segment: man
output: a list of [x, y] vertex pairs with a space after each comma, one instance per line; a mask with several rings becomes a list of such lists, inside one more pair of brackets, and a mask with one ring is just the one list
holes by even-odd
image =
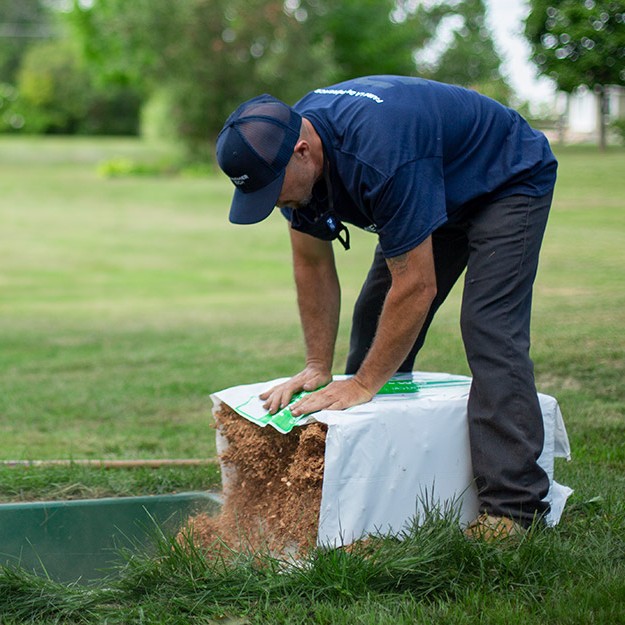
[[[432, 318], [459, 276], [466, 268], [461, 317], [462, 336], [473, 378], [468, 404], [468, 415], [472, 461], [482, 515], [468, 528], [471, 535], [499, 536], [520, 532], [547, 511], [548, 478], [537, 462], [543, 446], [544, 432], [529, 352], [532, 287], [555, 182], [557, 163], [544, 136], [531, 128], [516, 112], [470, 90], [417, 78], [372, 75], [311, 92], [291, 108], [267, 94], [244, 103], [229, 117], [217, 141], [218, 163], [236, 186], [230, 213], [232, 223], [256, 223], [266, 218], [277, 205], [290, 223], [295, 278], [306, 347], [306, 367], [294, 377], [261, 396], [272, 414], [287, 404], [295, 392], [327, 386], [303, 398], [291, 409], [295, 416], [324, 409], [338, 410], [369, 401], [394, 373], [411, 371]], [[331, 240], [350, 245], [345, 222], [377, 234], [379, 240], [371, 268], [354, 309], [346, 380], [330, 381], [339, 314], [340, 293]]]

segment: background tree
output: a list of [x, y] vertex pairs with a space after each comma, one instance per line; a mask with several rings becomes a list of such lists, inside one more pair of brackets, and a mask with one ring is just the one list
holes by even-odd
[[492, 34], [486, 23], [486, 8], [483, 0], [465, 0], [454, 8], [453, 15], [460, 18], [460, 27], [454, 30], [452, 42], [439, 58], [434, 68], [430, 70], [430, 76], [435, 79], [472, 88], [507, 104], [511, 96], [511, 90], [501, 73], [502, 60], [496, 49]]
[[242, 100], [262, 92], [270, 92], [291, 103], [313, 87], [362, 74], [381, 73], [415, 74], [414, 53], [435, 30], [435, 25], [445, 12], [442, 8], [404, 8], [404, 3], [390, 0], [181, 0], [175, 3], [165, 0], [100, 0], [88, 6], [76, 0], [70, 18], [82, 42], [88, 58], [103, 81], [140, 85], [145, 97], [156, 98], [166, 113], [159, 116], [172, 125], [169, 134], [181, 138], [194, 156], [211, 151], [210, 146], [228, 113]]
[[183, 0], [173, 3], [168, 0], [100, 0], [87, 9], [76, 2], [71, 17], [91, 62], [104, 82], [130, 83], [139, 85], [146, 97], [158, 93], [166, 104], [173, 134], [183, 141], [194, 157], [209, 153], [210, 146], [228, 113], [241, 101], [264, 91], [273, 91], [287, 101], [304, 92], [309, 84], [324, 83], [333, 73], [332, 56], [326, 41], [312, 41], [309, 32], [295, 14], [285, 12], [283, 2], [276, 0]]
[[[392, 73], [411, 75], [420, 73], [415, 60], [417, 51], [434, 38], [443, 18], [460, 12], [463, 24], [439, 66], [438, 78], [485, 90], [499, 80], [499, 60], [484, 24], [483, 0], [442, 0], [425, 4], [411, 0], [179, 0], [175, 3], [168, 0], [38, 0], [66, 17], [71, 29], [64, 29], [81, 51], [82, 59], [69, 56], [70, 43], [63, 49], [50, 47], [48, 59], [42, 59], [41, 70], [56, 59], [52, 74], [57, 77], [54, 91], [31, 61], [22, 81], [30, 107], [31, 129], [35, 113], [39, 107], [41, 128], [85, 128], [68, 120], [77, 118], [75, 110], [83, 100], [81, 89], [75, 98], [64, 98], [63, 73], [73, 64], [75, 72], [89, 74], [89, 88], [100, 93], [126, 91], [143, 100], [144, 117], [152, 133], [180, 139], [194, 158], [212, 155], [211, 145], [225, 118], [238, 103], [261, 92], [270, 92], [291, 103], [316, 86], [365, 74]], [[67, 121], [56, 123], [63, 101], [67, 102]], [[37, 91], [48, 84], [47, 100]], [[66, 76], [67, 88], [74, 84], [73, 77]]]
[[71, 42], [65, 40], [60, 42], [49, 41], [31, 46], [25, 54], [18, 73], [18, 86], [20, 98], [20, 109], [27, 123], [27, 129], [36, 133], [74, 133], [78, 125], [87, 113], [90, 81], [88, 73], [80, 64], [79, 57], [72, 48]]
[[450, 10], [448, 2], [442, 2], [429, 8], [424, 5], [394, 0], [308, 0], [304, 3], [294, 2], [295, 6], [307, 13], [309, 25], [318, 38], [325, 37], [331, 40], [338, 73], [338, 81], [369, 74], [394, 74], [413, 75], [417, 72], [413, 54], [431, 39], [440, 21]]
[[12, 107], [23, 121], [25, 132], [36, 133], [91, 134], [137, 134], [140, 100], [133, 89], [122, 86], [105, 87], [95, 84], [74, 41], [65, 37], [36, 43], [28, 48], [21, 62], [16, 81], [18, 97]]
[[54, 31], [51, 14], [40, 0], [23, 0], [19, 2], [12, 0], [0, 0], [0, 131], [18, 131], [24, 126], [24, 116], [15, 110], [15, 103], [18, 98], [18, 90], [16, 86], [18, 71], [23, 58], [30, 46], [51, 36]]
[[560, 90], [570, 93], [580, 86], [585, 85], [597, 93], [598, 103], [601, 150], [606, 148], [606, 91], [610, 85], [625, 85], [625, 0], [530, 0], [531, 11], [525, 22], [525, 32], [532, 47], [532, 58], [541, 74], [552, 77]]

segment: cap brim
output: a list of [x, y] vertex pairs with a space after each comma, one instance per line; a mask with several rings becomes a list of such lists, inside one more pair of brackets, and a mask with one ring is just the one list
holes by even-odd
[[252, 224], [260, 222], [269, 216], [275, 207], [281, 191], [284, 179], [285, 172], [282, 172], [274, 181], [257, 191], [249, 193], [245, 193], [238, 189], [235, 190], [229, 215], [230, 222], [236, 224]]

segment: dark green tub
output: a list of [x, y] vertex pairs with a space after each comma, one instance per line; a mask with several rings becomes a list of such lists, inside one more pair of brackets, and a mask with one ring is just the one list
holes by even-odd
[[219, 495], [202, 492], [191, 492], [170, 495], [4, 504], [0, 504], [0, 565], [21, 567], [57, 581], [87, 583], [111, 574], [114, 567], [121, 562], [119, 547], [149, 549], [160, 529], [167, 537], [175, 534], [188, 516], [201, 512], [216, 514], [220, 506]]

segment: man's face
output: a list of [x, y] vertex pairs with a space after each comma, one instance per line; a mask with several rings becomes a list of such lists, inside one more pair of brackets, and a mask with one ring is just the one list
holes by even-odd
[[316, 180], [315, 169], [310, 159], [302, 159], [298, 154], [294, 154], [287, 166], [284, 180], [282, 188], [277, 204], [278, 208], [287, 207], [295, 209], [302, 208], [308, 205], [312, 198], [312, 190]]

